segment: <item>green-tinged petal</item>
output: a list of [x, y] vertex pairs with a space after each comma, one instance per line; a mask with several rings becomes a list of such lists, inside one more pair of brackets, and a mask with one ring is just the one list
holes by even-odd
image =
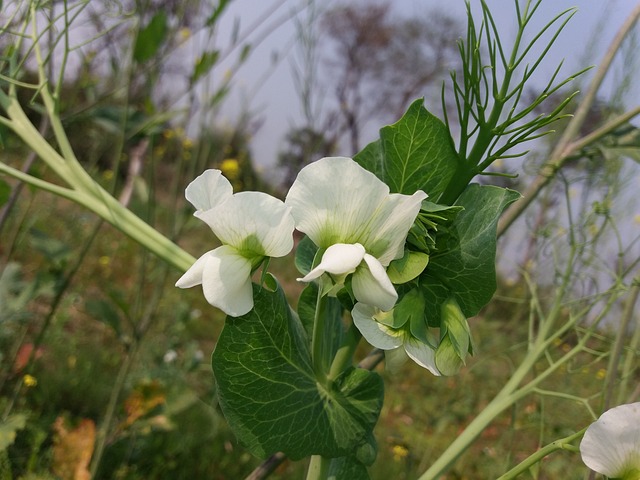
[[232, 196], [233, 190], [229, 181], [222, 175], [220, 170], [212, 169], [208, 169], [195, 179], [186, 187], [185, 194], [186, 199], [195, 207], [197, 211], [205, 211], [220, 205]]
[[365, 253], [364, 258], [365, 264], [356, 270], [352, 278], [352, 286], [354, 295], [357, 301], [367, 304], [375, 306], [384, 311], [388, 311], [392, 309], [396, 302], [398, 297], [397, 293], [387, 274], [385, 269], [379, 261], [371, 255]]
[[293, 238], [294, 222], [288, 207], [280, 200], [262, 192], [241, 192], [234, 195], [219, 206], [197, 214], [197, 216], [207, 223], [222, 243], [233, 246], [243, 255], [248, 258], [261, 256], [280, 257], [287, 255], [293, 249]]
[[435, 357], [435, 351], [430, 347], [411, 335], [407, 335], [404, 344], [404, 348], [408, 356], [419, 365], [429, 370], [434, 375], [439, 376], [441, 375], [436, 366]]
[[365, 256], [365, 250], [363, 246], [359, 244], [343, 244], [339, 243], [333, 245], [326, 249], [318, 266], [311, 270], [305, 277], [296, 279], [299, 281], [309, 282], [319, 277], [324, 273], [328, 273], [336, 275], [345, 275], [354, 272]]
[[336, 243], [357, 243], [364, 232], [368, 231], [373, 216], [380, 204], [389, 198], [389, 188], [373, 174], [361, 167], [351, 159], [346, 157], [327, 157], [310, 164], [301, 170], [287, 195], [285, 202], [291, 209], [298, 230], [308, 235], [318, 247], [325, 248]]
[[373, 346], [385, 350], [390, 350], [400, 347], [403, 343], [403, 333], [394, 331], [388, 327], [376, 321], [374, 317], [377, 311], [375, 307], [361, 303], [357, 303], [352, 310], [352, 317], [355, 325], [367, 341]]
[[407, 362], [409, 358], [404, 348], [400, 347], [391, 350], [385, 350], [385, 367], [388, 371], [392, 372], [396, 372]]
[[251, 262], [236, 251], [232, 246], [222, 246], [205, 254], [204, 267], [202, 271], [202, 284], [204, 296], [209, 303], [231, 316], [237, 317], [248, 313], [253, 307], [253, 295], [251, 283]]
[[624, 478], [635, 470], [640, 470], [640, 402], [618, 406], [611, 409], [602, 414], [598, 420], [589, 426], [585, 433], [580, 445], [580, 450], [583, 462], [591, 469], [608, 477], [619, 478]]
[[404, 247], [408, 233], [418, 214], [423, 200], [427, 198], [427, 194], [422, 191], [417, 191], [411, 196], [400, 194], [391, 194], [386, 201], [381, 203], [372, 220], [365, 237], [361, 238], [361, 243], [366, 246], [368, 252], [375, 256], [386, 267], [392, 260], [403, 257]]

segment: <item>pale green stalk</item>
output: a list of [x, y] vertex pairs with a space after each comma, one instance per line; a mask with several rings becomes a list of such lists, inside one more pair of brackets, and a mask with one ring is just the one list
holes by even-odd
[[326, 458], [318, 455], [313, 455], [311, 457], [307, 473], [306, 480], [326, 480], [328, 476], [331, 459]]
[[[576, 143], [571, 143], [579, 132], [585, 121], [602, 83], [610, 69], [613, 61], [625, 38], [630, 33], [640, 17], [640, 2], [634, 9], [616, 35], [595, 73], [594, 77], [585, 96], [552, 152], [548, 161], [537, 176], [523, 193], [523, 198], [511, 205], [504, 214], [498, 226], [498, 236], [502, 235], [508, 228], [528, 207], [546, 185], [554, 178], [557, 171], [562, 168], [568, 159], [581, 148], [599, 139], [611, 131], [616, 127], [634, 117], [640, 113], [640, 107], [634, 109], [608, 124], [606, 128], [599, 129]], [[588, 139], [588, 143], [583, 142]]]
[[577, 247], [573, 246], [563, 277], [563, 280], [555, 296], [554, 302], [548, 314], [540, 320], [540, 327], [524, 358], [502, 389], [435, 462], [418, 480], [431, 480], [439, 478], [445, 473], [494, 419], [505, 410], [529, 394], [534, 393], [540, 384], [560, 367], [583, 351], [593, 331], [610, 310], [619, 297], [620, 292], [617, 282], [609, 293], [608, 299], [591, 328], [572, 349], [524, 385], [521, 384], [533, 370], [537, 363], [545, 354], [550, 345], [570, 329], [583, 317], [579, 314], [573, 315], [568, 321], [558, 326], [558, 321], [562, 319], [562, 310], [565, 304], [565, 296], [572, 283], [573, 268]]
[[540, 449], [523, 461], [518, 465], [501, 476], [496, 480], [510, 480], [527, 471], [541, 461], [547, 456], [556, 451], [561, 450], [568, 450], [576, 452], [577, 448], [572, 443], [583, 436], [586, 430], [586, 426], [585, 428], [571, 435], [555, 441]]

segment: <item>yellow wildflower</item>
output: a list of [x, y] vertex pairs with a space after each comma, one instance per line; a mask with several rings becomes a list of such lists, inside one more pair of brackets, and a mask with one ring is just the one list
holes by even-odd
[[38, 383], [36, 378], [31, 375], [27, 374], [23, 376], [23, 383], [26, 387], [30, 388], [31, 387], [35, 387]]

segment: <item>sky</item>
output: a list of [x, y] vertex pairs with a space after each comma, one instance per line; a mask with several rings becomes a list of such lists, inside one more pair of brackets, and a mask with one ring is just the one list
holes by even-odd
[[[256, 2], [251, 0], [234, 0], [221, 20], [218, 40], [223, 43], [231, 37], [233, 29], [239, 27], [241, 32], [262, 17], [268, 17], [265, 27], [278, 23], [278, 28], [259, 28], [247, 38], [250, 43], [267, 29], [270, 33], [255, 49], [244, 66], [236, 74], [235, 91], [221, 112], [223, 121], [232, 123], [248, 105], [260, 120], [260, 127], [252, 139], [251, 147], [256, 165], [268, 173], [284, 144], [285, 134], [294, 126], [300, 126], [302, 114], [292, 79], [292, 62], [296, 57], [296, 29], [293, 21], [279, 21], [284, 18], [290, 18], [296, 10], [301, 19], [305, 14], [304, 6], [309, 0], [271, 0], [263, 2], [256, 8]], [[567, 75], [586, 66], [597, 64], [618, 29], [637, 3], [632, 0], [543, 0], [532, 27], [541, 26], [565, 9], [577, 7], [577, 12], [560, 36], [550, 53], [536, 81], [543, 83], [559, 62], [564, 60], [563, 73]], [[513, 38], [516, 31], [515, 7], [512, 0], [487, 0], [500, 31], [505, 38]], [[444, 6], [443, 0], [395, 0], [391, 3], [394, 14], [401, 16], [423, 15], [431, 9]], [[463, 18], [465, 11], [465, 2], [461, 0], [446, 1], [447, 12], [453, 12]], [[376, 139], [378, 129], [384, 125], [374, 125], [365, 130], [365, 143]], [[329, 0], [319, 4], [341, 5], [348, 2], [341, 0]], [[479, 12], [479, 1], [471, 0], [472, 11]], [[274, 54], [280, 60], [274, 65]]]

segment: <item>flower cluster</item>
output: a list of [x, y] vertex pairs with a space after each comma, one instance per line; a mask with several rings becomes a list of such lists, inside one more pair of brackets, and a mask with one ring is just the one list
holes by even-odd
[[438, 374], [432, 348], [414, 337], [408, 328], [395, 329], [379, 321], [380, 317], [391, 313], [398, 299], [398, 294], [386, 271], [390, 262], [403, 256], [408, 233], [420, 211], [426, 193], [418, 191], [411, 195], [389, 193], [389, 187], [374, 175], [346, 156], [320, 159], [301, 170], [283, 202], [263, 193], [249, 192], [233, 194], [230, 183], [216, 170], [208, 170], [187, 187], [186, 197], [197, 210], [195, 215], [209, 225], [223, 245], [199, 258], [177, 283], [178, 287], [184, 288], [202, 284], [206, 300], [229, 315], [238, 316], [249, 312], [253, 306], [251, 283], [251, 273], [267, 257], [285, 256], [293, 247], [292, 235], [294, 228], [307, 235], [322, 253], [319, 263], [299, 281], [306, 282], [319, 281], [323, 292], [331, 295], [349, 285], [356, 302], [352, 312], [355, 325], [373, 346], [386, 350], [408, 355], [421, 365]]

